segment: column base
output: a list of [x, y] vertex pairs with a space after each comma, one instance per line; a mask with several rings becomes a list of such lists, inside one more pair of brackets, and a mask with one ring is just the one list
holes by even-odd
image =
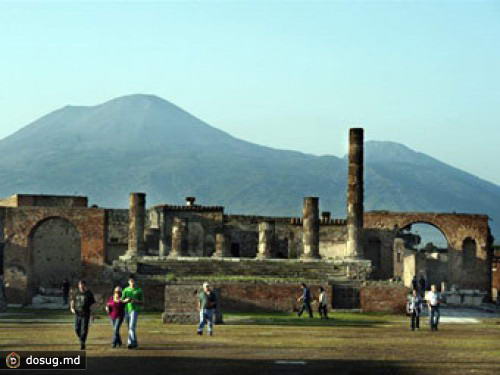
[[302, 254], [299, 259], [304, 260], [317, 260], [321, 259], [321, 257], [320, 255], [306, 254]]

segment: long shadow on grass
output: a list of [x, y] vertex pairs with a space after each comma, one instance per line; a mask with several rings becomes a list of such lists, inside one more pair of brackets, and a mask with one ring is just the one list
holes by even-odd
[[[84, 374], [117, 374], [121, 375], [132, 374], [162, 375], [166, 374], [181, 375], [234, 375], [236, 371], [238, 375], [300, 375], [304, 374], [325, 375], [383, 375], [456, 374], [473, 371], [479, 369], [485, 370], [484, 363], [461, 363], [455, 365], [451, 363], [440, 363], [439, 368], [425, 367], [415, 368], [415, 363], [406, 361], [341, 360], [309, 360], [305, 358], [279, 359], [251, 359], [252, 354], [250, 350], [248, 359], [222, 359], [191, 357], [142, 356], [137, 351], [131, 357], [91, 357], [87, 359], [87, 370]], [[494, 371], [499, 368], [494, 364], [487, 364], [486, 370]], [[56, 374], [62, 372], [54, 371], [37, 371], [38, 374]]]

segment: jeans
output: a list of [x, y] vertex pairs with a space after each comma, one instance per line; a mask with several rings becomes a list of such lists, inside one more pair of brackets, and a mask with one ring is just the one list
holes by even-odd
[[120, 334], [120, 329], [123, 322], [124, 317], [120, 317], [115, 319], [111, 319], [111, 322], [113, 329], [112, 345], [114, 346], [118, 345], [122, 346], [122, 342]]
[[414, 330], [415, 330], [415, 328], [419, 329], [420, 317], [419, 313], [417, 311], [413, 311], [411, 317], [411, 329]]
[[214, 309], [201, 309], [200, 312], [200, 322], [198, 326], [198, 332], [202, 332], [204, 328], [204, 327], [208, 322], [208, 331], [209, 333], [213, 331], [213, 321]]
[[327, 306], [326, 304], [322, 304], [320, 303], [318, 307], [318, 312], [319, 314], [321, 319], [326, 318], [324, 319], [328, 319], [327, 310]]
[[299, 312], [298, 313], [299, 318], [306, 309], [308, 313], [310, 318], [313, 318], [313, 313], [311, 308], [310, 301], [303, 301], [303, 304]]
[[138, 315], [138, 311], [129, 311], [131, 312], [127, 312], [127, 317], [126, 315], [128, 327], [128, 345], [136, 346], [138, 345], [137, 340], [136, 330]]
[[76, 314], [75, 317], [75, 330], [76, 334], [79, 339], [81, 344], [85, 344], [88, 333], [90, 317], [90, 314]]
[[436, 331], [439, 323], [440, 315], [439, 306], [431, 306], [430, 317], [430, 321], [431, 329]]

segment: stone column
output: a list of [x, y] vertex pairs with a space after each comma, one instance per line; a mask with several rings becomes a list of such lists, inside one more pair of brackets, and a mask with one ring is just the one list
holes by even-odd
[[363, 235], [364, 195], [364, 181], [363, 177], [364, 169], [364, 130], [361, 128], [352, 128], [349, 133], [348, 178], [347, 211], [347, 235], [346, 258], [360, 259], [363, 258]]
[[308, 259], [315, 259], [320, 258], [319, 251], [319, 228], [320, 224], [319, 219], [319, 197], [304, 197], [303, 214], [303, 253], [301, 258]]
[[228, 236], [224, 231], [221, 231], [216, 233], [215, 238], [215, 251], [213, 255], [213, 257], [228, 257], [230, 256], [229, 247], [229, 241], [230, 243]]
[[159, 257], [163, 257], [167, 256], [169, 249], [169, 245], [167, 239], [168, 239], [168, 235], [166, 219], [165, 207], [162, 207], [158, 214], [159, 214], [159, 227], [160, 231], [159, 248]]
[[171, 251], [169, 255], [171, 257], [177, 257], [185, 255], [184, 252], [183, 245], [187, 239], [186, 237], [187, 227], [187, 220], [182, 218], [175, 217], [173, 220], [172, 229], [172, 242]]
[[145, 217], [145, 193], [130, 193], [129, 202], [129, 223], [128, 246], [126, 256], [133, 257], [144, 254], [144, 239]]
[[272, 222], [264, 221], [259, 223], [258, 230], [259, 228], [259, 236], [258, 251], [257, 258], [262, 259], [266, 259], [271, 258], [272, 254], [272, 249], [274, 237], [274, 227]]

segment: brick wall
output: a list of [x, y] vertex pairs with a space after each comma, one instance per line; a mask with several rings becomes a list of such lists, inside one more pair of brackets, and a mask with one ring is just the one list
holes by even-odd
[[[297, 311], [300, 305], [295, 301], [302, 293], [299, 283], [245, 282], [219, 282], [211, 284], [219, 297], [219, 309], [222, 313], [227, 311], [252, 313], [253, 312], [290, 312]], [[201, 283], [170, 283], [165, 286], [165, 306], [163, 318], [164, 322], [172, 322], [191, 323], [197, 321], [197, 293], [202, 290]], [[320, 285], [311, 283], [310, 287], [314, 300], [318, 297], [319, 293], [318, 289]], [[322, 285], [326, 290], [331, 302], [332, 288], [328, 285]]]
[[360, 301], [362, 312], [377, 312], [400, 313], [404, 313], [406, 309], [406, 305], [409, 289], [399, 284], [397, 285], [370, 285], [361, 287], [360, 292]]

